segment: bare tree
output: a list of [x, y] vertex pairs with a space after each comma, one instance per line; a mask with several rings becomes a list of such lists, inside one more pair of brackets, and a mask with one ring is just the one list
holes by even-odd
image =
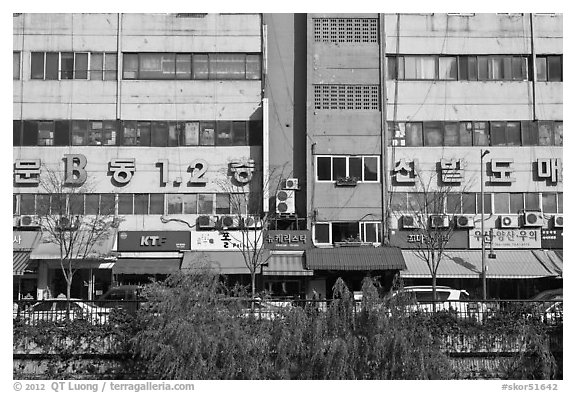
[[[409, 195], [407, 202], [407, 210], [411, 213], [407, 216], [402, 215], [402, 220], [410, 220], [410, 224], [404, 221], [402, 225], [411, 229], [413, 233], [415, 253], [417, 257], [426, 263], [432, 278], [433, 299], [438, 300], [436, 291], [438, 270], [442, 262], [446, 247], [452, 237], [457, 224], [455, 219], [447, 214], [448, 211], [458, 211], [458, 205], [461, 206], [463, 195], [469, 187], [470, 182], [457, 186], [452, 183], [437, 181], [438, 177], [435, 172], [429, 175], [422, 173], [416, 166], [414, 170], [415, 176], [415, 184]], [[395, 211], [393, 213], [399, 218], [402, 213]]]
[[86, 259], [99, 259], [106, 256], [101, 255], [97, 245], [112, 236], [112, 228], [119, 223], [115, 218], [115, 208], [113, 199], [109, 205], [99, 203], [91, 209], [90, 214], [86, 213], [84, 202], [85, 196], [93, 191], [89, 177], [82, 185], [68, 185], [65, 174], [45, 167], [39, 184], [45, 193], [37, 195], [37, 209], [44, 240], [55, 245], [59, 248], [59, 257], [60, 267], [67, 285], [66, 296], [70, 301], [72, 281], [80, 263]]

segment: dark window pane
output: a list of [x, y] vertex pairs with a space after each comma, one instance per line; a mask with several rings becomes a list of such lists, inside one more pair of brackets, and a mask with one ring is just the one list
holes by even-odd
[[349, 171], [348, 176], [357, 178], [360, 181], [362, 181], [362, 158], [360, 157], [350, 157], [349, 160]]
[[488, 79], [491, 80], [502, 80], [504, 79], [503, 70], [503, 59], [500, 55], [495, 57], [490, 57], [488, 61]]
[[88, 132], [88, 145], [93, 146], [98, 146], [102, 145], [103, 129], [103, 121], [90, 121], [88, 127], [89, 127]]
[[75, 79], [88, 79], [88, 53], [75, 53], [74, 76]]
[[68, 212], [68, 201], [67, 194], [52, 194], [51, 197], [51, 205], [50, 209], [52, 215], [66, 215]]
[[490, 124], [491, 146], [506, 146], [506, 122], [491, 122]]
[[553, 139], [553, 121], [538, 121], [539, 141], [539, 146], [554, 146]]
[[477, 58], [474, 56], [469, 56], [468, 59], [468, 80], [473, 81], [479, 80], [478, 79], [478, 67]]
[[332, 241], [335, 242], [360, 239], [359, 232], [359, 222], [332, 222]]
[[229, 214], [230, 212], [230, 195], [228, 194], [216, 194], [216, 214]]
[[148, 212], [149, 194], [134, 194], [134, 214], [148, 214]]
[[100, 194], [100, 205], [99, 214], [105, 216], [110, 216], [115, 214], [115, 194]]
[[330, 243], [329, 232], [330, 234], [330, 224], [328, 223], [316, 223], [314, 226], [314, 239], [315, 243]]
[[78, 120], [74, 120], [76, 121], [72, 121], [72, 145], [79, 146], [83, 146], [88, 144], [87, 132], [88, 126], [88, 121]]
[[126, 146], [136, 146], [138, 142], [137, 133], [137, 121], [122, 121], [122, 140], [121, 145]]
[[475, 194], [473, 193], [463, 193], [462, 196], [462, 213], [465, 214], [475, 214], [477, 210], [476, 209], [476, 201]]
[[50, 121], [38, 121], [38, 146], [54, 146], [54, 122]]
[[124, 54], [123, 63], [123, 79], [138, 79], [138, 54]]
[[150, 194], [149, 213], [150, 214], [164, 214], [164, 194]]
[[426, 211], [426, 198], [424, 193], [412, 192], [407, 192], [407, 203], [409, 211], [425, 213]]
[[193, 79], [208, 79], [209, 74], [208, 59], [208, 55], [203, 55], [193, 54], [192, 61]]
[[408, 210], [407, 203], [407, 196], [405, 192], [392, 192], [391, 203], [390, 208], [392, 211], [399, 212], [403, 212]]
[[331, 157], [318, 157], [317, 160], [317, 180], [322, 181], [328, 181], [332, 180], [331, 173]]
[[473, 129], [472, 122], [461, 122], [459, 126], [459, 131], [460, 145], [465, 146], [471, 146], [472, 144]]
[[524, 201], [523, 194], [521, 193], [511, 193], [510, 196], [510, 212], [514, 214], [516, 214], [523, 210], [524, 210]]
[[510, 213], [510, 194], [508, 193], [495, 193], [494, 196], [494, 212], [497, 214], [506, 214]]
[[156, 80], [167, 79], [175, 79], [175, 53], [139, 53], [139, 79], [152, 79]]
[[200, 146], [215, 146], [215, 122], [200, 122]]
[[179, 79], [187, 80], [191, 79], [192, 65], [192, 59], [191, 61], [192, 55], [190, 54], [176, 54], [176, 78]]
[[387, 57], [387, 79], [390, 80], [395, 80], [397, 77], [397, 57]]
[[85, 214], [90, 215], [98, 215], [99, 203], [99, 194], [86, 194], [85, 197]]
[[459, 135], [459, 123], [455, 122], [444, 122], [444, 146], [460, 146]]
[[180, 130], [181, 144], [183, 146], [197, 146], [199, 143], [199, 122], [188, 122], [184, 123], [179, 123]]
[[69, 197], [69, 206], [70, 214], [75, 215], [83, 215], [84, 213], [84, 195], [80, 194], [71, 194]]
[[537, 57], [536, 61], [537, 73], [537, 81], [546, 81], [547, 79], [547, 62], [546, 57]]
[[[484, 214], [491, 214], [492, 212], [492, 195], [489, 193], [485, 193], [484, 196]], [[481, 194], [477, 192], [476, 197], [476, 213], [480, 214], [481, 212]]]
[[250, 79], [257, 80], [261, 78], [261, 55], [252, 55], [248, 54], [246, 57], [246, 79]]
[[216, 123], [217, 129], [217, 140], [216, 144], [219, 146], [227, 146], [232, 144], [232, 121], [225, 121], [221, 120]]
[[563, 213], [563, 193], [558, 193], [558, 213]]
[[478, 80], [488, 80], [488, 57], [486, 56], [478, 56]]
[[[90, 80], [103, 80], [103, 64], [104, 58], [103, 53], [96, 53], [94, 52], [90, 54]], [[125, 55], [128, 56], [130, 55]]]
[[554, 123], [554, 145], [557, 146], [562, 146], [563, 144], [563, 121], [559, 121]]
[[542, 211], [545, 213], [557, 213], [557, 208], [556, 193], [542, 193]]
[[263, 140], [262, 131], [263, 133], [263, 124], [261, 120], [254, 120], [249, 122], [248, 126], [249, 128], [248, 143], [252, 146], [262, 146]]
[[62, 80], [67, 79], [73, 79], [74, 69], [74, 53], [68, 52], [65, 52], [61, 53], [61, 65], [60, 63], [61, 71], [61, 78]]
[[538, 131], [537, 122], [531, 121], [521, 121], [522, 131], [522, 146], [533, 146], [538, 145]]
[[461, 204], [461, 194], [455, 193], [449, 193], [447, 194], [446, 203], [446, 213], [453, 214], [461, 214], [462, 209]]
[[153, 146], [160, 147], [164, 147], [168, 145], [168, 124], [165, 122], [151, 122], [152, 128], [151, 133], [152, 131], [151, 144]]
[[422, 123], [405, 123], [405, 133], [406, 146], [412, 147], [415, 146], [423, 146], [423, 128]]
[[48, 80], [58, 80], [58, 71], [59, 53], [46, 53], [46, 70], [45, 79]]
[[129, 214], [129, 215], [133, 214], [133, 194], [118, 194], [118, 214]]
[[527, 68], [526, 64], [527, 60], [525, 57], [513, 57], [512, 60], [512, 79], [515, 80], [527, 80]]
[[562, 56], [548, 56], [548, 81], [562, 81]]
[[425, 146], [443, 146], [443, 126], [442, 122], [424, 122], [424, 141]]
[[36, 146], [38, 141], [38, 121], [24, 121], [23, 140], [22, 146]]
[[31, 215], [35, 214], [35, 195], [33, 194], [21, 194], [20, 199], [20, 214], [23, 215]]
[[167, 214], [182, 214], [182, 206], [183, 208], [182, 195], [180, 194], [169, 194], [166, 196], [167, 202]]
[[198, 194], [198, 214], [213, 214], [214, 212], [214, 200], [213, 195], [215, 194]]
[[525, 193], [525, 209], [528, 210], [538, 210], [540, 209], [539, 198], [539, 193]]
[[13, 80], [19, 80], [20, 78], [20, 52], [13, 52]]
[[185, 194], [182, 196], [183, 206], [183, 213], [186, 214], [197, 214], [198, 210], [198, 195], [196, 194]]
[[137, 122], [137, 140], [136, 144], [140, 146], [150, 146], [151, 140], [151, 123], [149, 122], [139, 122], [141, 121]]
[[380, 234], [379, 227], [380, 223], [368, 223], [364, 224], [365, 229], [365, 233], [361, 241], [375, 243], [380, 242], [379, 235]]
[[506, 80], [513, 80], [512, 73], [512, 57], [508, 56], [506, 56], [502, 58], [503, 73], [503, 79]]
[[377, 181], [378, 179], [378, 174], [379, 170], [378, 165], [378, 158], [376, 157], [364, 157], [364, 181]]
[[[458, 66], [459, 80], [468, 80], [468, 56], [459, 56], [458, 61]], [[474, 70], [471, 71], [474, 72]]]
[[13, 145], [14, 147], [22, 145], [21, 144], [21, 130], [22, 122], [18, 120], [13, 120]]
[[169, 122], [167, 123], [168, 127], [168, 146], [175, 147], [180, 145], [180, 139], [179, 135], [180, 129], [177, 124], [176, 122]]
[[50, 201], [51, 199], [49, 194], [38, 194], [36, 197], [36, 214], [45, 216], [50, 214]]
[[521, 135], [520, 122], [507, 122], [506, 127], [506, 133], [507, 145], [510, 146], [520, 146], [521, 144]]
[[210, 79], [232, 79], [236, 80], [245, 79], [245, 54], [209, 54], [209, 65]]
[[346, 162], [348, 160], [344, 157], [333, 157], [332, 161], [333, 165], [333, 179], [336, 180], [339, 178], [344, 178], [347, 176], [346, 171]]
[[107, 80], [116, 80], [117, 78], [117, 54], [115, 53], [105, 53], [105, 70], [104, 79]]
[[65, 120], [63, 121], [55, 121], [55, 127], [54, 146], [70, 146], [70, 121]]
[[232, 144], [238, 146], [243, 146], [247, 145], [247, 133], [246, 128], [248, 123], [245, 121], [234, 121], [232, 125], [233, 125], [232, 134]]
[[44, 52], [32, 52], [31, 57], [31, 79], [44, 79]]

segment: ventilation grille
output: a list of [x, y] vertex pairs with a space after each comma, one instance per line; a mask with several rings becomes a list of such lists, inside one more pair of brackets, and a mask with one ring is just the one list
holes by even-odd
[[356, 85], [334, 84], [320, 84], [314, 86], [314, 99], [315, 109], [356, 110], [379, 110], [379, 90], [378, 85]]
[[378, 20], [375, 18], [313, 18], [314, 24], [314, 42], [352, 43], [378, 43]]

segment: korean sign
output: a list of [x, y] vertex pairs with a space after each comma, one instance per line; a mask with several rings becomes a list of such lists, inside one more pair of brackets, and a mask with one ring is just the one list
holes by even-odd
[[311, 248], [311, 240], [310, 231], [304, 230], [272, 230], [264, 232], [264, 248], [274, 250], [305, 250]]
[[563, 229], [542, 229], [542, 249], [563, 249]]
[[190, 250], [190, 232], [186, 231], [120, 231], [118, 235], [118, 251], [133, 251], [148, 252], [171, 251]]
[[194, 250], [232, 251], [244, 249], [248, 251], [262, 247], [262, 231], [247, 231], [196, 231], [190, 232], [191, 238], [191, 249]]
[[[491, 247], [495, 249], [524, 249], [541, 248], [541, 228], [533, 228], [531, 229], [496, 229], [492, 230], [492, 239], [490, 239], [490, 231], [485, 231], [486, 245], [487, 249]], [[472, 249], [481, 249], [481, 231], [475, 229], [469, 231], [469, 247]]]

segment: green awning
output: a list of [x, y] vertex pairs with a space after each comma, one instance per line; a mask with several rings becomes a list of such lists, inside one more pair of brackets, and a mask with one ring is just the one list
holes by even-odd
[[316, 248], [306, 251], [306, 265], [308, 269], [319, 270], [350, 270], [363, 271], [368, 270], [372, 271], [377, 270], [400, 270], [406, 268], [401, 249], [396, 247], [337, 247], [335, 248]]

